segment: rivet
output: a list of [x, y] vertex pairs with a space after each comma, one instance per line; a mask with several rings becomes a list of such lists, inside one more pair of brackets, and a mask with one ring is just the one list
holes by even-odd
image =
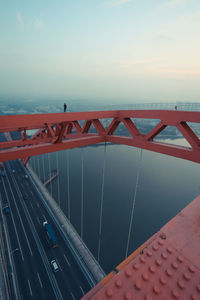
[[173, 273], [170, 269], [166, 269], [166, 273], [170, 278], [173, 274]]
[[132, 267], [136, 270], [140, 269], [139, 268], [139, 266], [136, 262], [135, 265], [134, 263]]
[[182, 280], [178, 280], [177, 285], [180, 287], [178, 288], [184, 289], [185, 286]]
[[195, 273], [195, 269], [193, 265], [189, 265], [188, 268], [191, 273]]
[[160, 292], [160, 288], [156, 285], [154, 285], [153, 288], [153, 290], [155, 294], [159, 294]]
[[167, 252], [171, 254], [172, 252], [173, 254], [173, 249], [170, 247], [168, 247], [167, 250]]
[[156, 270], [155, 265], [154, 267], [153, 265], [149, 267], [149, 271], [152, 273], [155, 273]]
[[164, 241], [160, 239], [159, 238], [158, 242], [161, 247], [164, 243]]
[[163, 252], [161, 255], [163, 259], [167, 259], [168, 256], [167, 253]]
[[161, 239], [166, 239], [166, 234], [165, 233], [161, 233], [160, 236]]
[[179, 297], [179, 294], [177, 290], [173, 289], [171, 293], [172, 293], [172, 296], [176, 299], [180, 298]]
[[197, 295], [193, 294], [192, 293], [191, 298], [193, 300], [199, 300], [199, 297]]
[[177, 259], [181, 264], [183, 261], [183, 260], [182, 256], [178, 256]]
[[158, 245], [154, 244], [152, 247], [153, 250], [156, 251], [158, 250]]
[[126, 292], [124, 298], [127, 300], [131, 300], [132, 298], [132, 296], [130, 292]]
[[138, 290], [140, 290], [142, 286], [141, 280], [139, 278], [135, 283], [135, 288]]
[[162, 265], [162, 261], [160, 259], [156, 259], [155, 261], [158, 266], [161, 266]]
[[185, 273], [184, 271], [183, 276], [185, 280], [190, 280], [191, 277], [190, 274], [189, 275], [186, 271]]
[[200, 293], [200, 285], [199, 283], [196, 287], [198, 292]]
[[144, 256], [142, 256], [141, 255], [140, 260], [143, 264], [144, 262], [145, 264], [146, 260]]
[[167, 282], [165, 278], [164, 277], [160, 277], [160, 279], [159, 280], [162, 285], [165, 285]]
[[112, 297], [113, 295], [113, 290], [110, 288], [109, 287], [106, 291], [106, 295], [109, 297]]
[[147, 256], [151, 257], [152, 256], [152, 252], [149, 250], [145, 253], [147, 253]]
[[122, 288], [122, 281], [119, 279], [118, 278], [115, 282], [116, 287], [120, 288], [121, 286]]
[[148, 281], [149, 279], [149, 277], [147, 273], [143, 273], [142, 276], [142, 277], [144, 281]]
[[178, 268], [178, 264], [175, 262], [174, 262], [170, 265], [172, 265], [173, 269], [177, 270]]
[[130, 270], [128, 269], [126, 270], [125, 271], [125, 276], [129, 278], [130, 278], [132, 274]]

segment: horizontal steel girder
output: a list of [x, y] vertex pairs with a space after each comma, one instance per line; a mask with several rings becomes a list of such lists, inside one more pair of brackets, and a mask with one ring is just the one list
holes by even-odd
[[[126, 110], [122, 111], [101, 111], [68, 113], [63, 113], [28, 115], [0, 116], [0, 132], [7, 133], [7, 137], [11, 131], [18, 131], [21, 135], [21, 139], [13, 141], [9, 140], [6, 142], [0, 142], [0, 161], [14, 160], [20, 158], [26, 163], [29, 157], [36, 155], [95, 144], [105, 142], [110, 142], [118, 144], [122, 144], [140, 148], [200, 163], [200, 140], [188, 124], [188, 122], [196, 123], [200, 123], [200, 112], [171, 111], [157, 110]], [[183, 136], [190, 145], [190, 147], [179, 146], [158, 142], [153, 140], [168, 126], [174, 126]], [[157, 125], [149, 132], [145, 135], [140, 132], [135, 124], [135, 119], [155, 119], [159, 121]], [[123, 123], [131, 137], [123, 136], [118, 136], [114, 134], [120, 123]], [[28, 137], [27, 130], [37, 129], [37, 131], [32, 137]], [[105, 122], [110, 124], [105, 129], [102, 124], [101, 119], [109, 119]], [[92, 125], [96, 132], [94, 133], [88, 133]], [[82, 121], [83, 125], [79, 125]]]

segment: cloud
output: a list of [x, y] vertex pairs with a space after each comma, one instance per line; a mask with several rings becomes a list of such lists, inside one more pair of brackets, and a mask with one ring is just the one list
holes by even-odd
[[39, 30], [43, 27], [44, 24], [43, 24], [42, 20], [36, 19], [38, 20], [33, 21], [33, 24], [36, 29]]
[[21, 23], [19, 24], [23, 23], [22, 16], [20, 12], [18, 12], [17, 15], [17, 19], [18, 23]]
[[118, 1], [113, 1], [112, 4], [112, 6], [120, 6], [126, 4], [130, 2], [132, 2], [132, 0], [116, 0]]
[[164, 2], [160, 5], [159, 4], [159, 8], [164, 9], [171, 9], [178, 6], [184, 6], [192, 0], [169, 0]]

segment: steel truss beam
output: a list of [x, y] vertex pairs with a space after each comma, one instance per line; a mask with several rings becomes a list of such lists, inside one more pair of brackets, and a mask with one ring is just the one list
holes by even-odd
[[[95, 144], [105, 142], [110, 142], [118, 144], [122, 144], [140, 148], [172, 156], [200, 163], [200, 140], [188, 124], [188, 122], [196, 123], [200, 123], [200, 112], [171, 111], [155, 110], [127, 110], [123, 111], [101, 111], [87, 112], [26, 115], [0, 116], [0, 132], [6, 133], [9, 137], [11, 131], [18, 131], [21, 135], [21, 139], [13, 141], [10, 139], [6, 142], [0, 142], [0, 162], [21, 158], [25, 164], [31, 156], [52, 152]], [[190, 145], [189, 147], [178, 146], [159, 142], [153, 140], [168, 126], [174, 126], [183, 136]], [[134, 123], [136, 119], [155, 119], [160, 121], [148, 134], [142, 134]], [[120, 124], [123, 123], [129, 133], [130, 137], [115, 135], [114, 133]], [[27, 130], [38, 130], [32, 137], [28, 137]], [[103, 125], [101, 119], [106, 119], [107, 129]], [[91, 126], [97, 131], [94, 133], [89, 133]]]

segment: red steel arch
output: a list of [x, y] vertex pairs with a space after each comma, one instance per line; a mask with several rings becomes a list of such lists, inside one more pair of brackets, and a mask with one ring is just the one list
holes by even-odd
[[[4, 142], [0, 142], [0, 162], [21, 158], [26, 163], [29, 157], [32, 156], [46, 153], [105, 142], [127, 145], [173, 156], [199, 163], [200, 161], [200, 140], [188, 124], [188, 122], [196, 123], [200, 123], [200, 112], [173, 111], [155, 110], [119, 110], [115, 111], [96, 111], [86, 112], [64, 113], [25, 115], [0, 116], [0, 131], [8, 134], [13, 131], [19, 131], [21, 135], [21, 140], [11, 140]], [[189, 147], [178, 146], [154, 141], [154, 138], [160, 134], [167, 126], [175, 126], [191, 146]], [[158, 124], [148, 133], [144, 135], [138, 129], [134, 122], [135, 119], [153, 119], [160, 120]], [[115, 131], [121, 122], [124, 124], [131, 136], [123, 136], [115, 135]], [[38, 129], [38, 131], [31, 138], [27, 137], [27, 130]], [[101, 119], [108, 119], [109, 126], [106, 129], [102, 124]], [[89, 133], [90, 128], [93, 123], [97, 133]], [[80, 121], [84, 121], [84, 125], [80, 126]]]

